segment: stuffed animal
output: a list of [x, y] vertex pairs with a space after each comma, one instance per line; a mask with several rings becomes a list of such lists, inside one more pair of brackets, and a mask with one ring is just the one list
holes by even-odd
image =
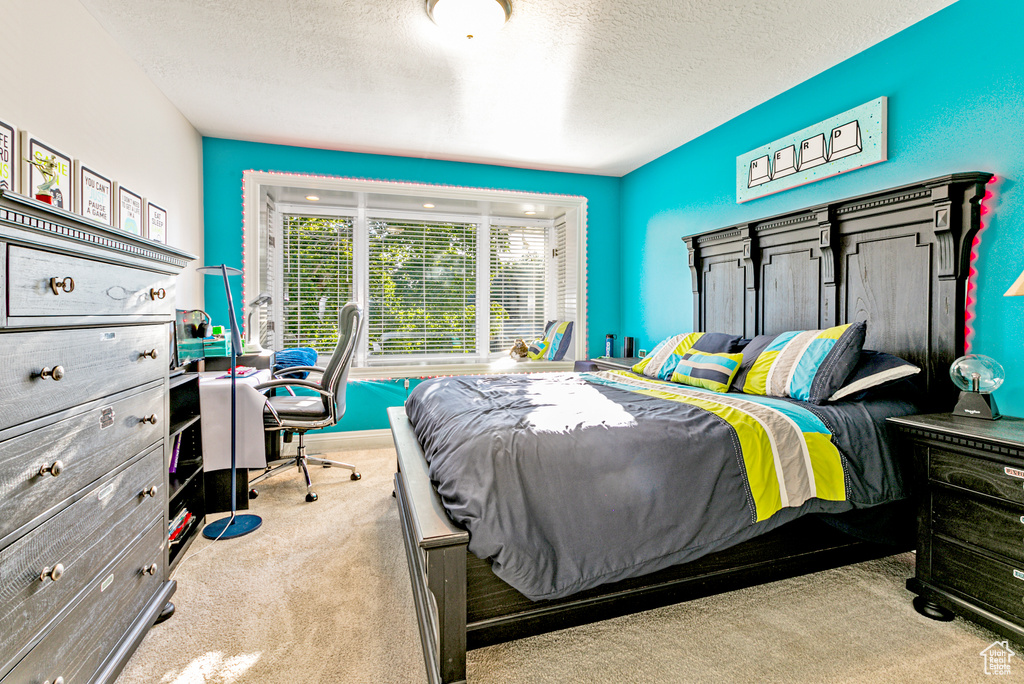
[[528, 349], [527, 345], [523, 339], [517, 338], [514, 342], [510, 352], [510, 356], [517, 361], [525, 359], [528, 354]]

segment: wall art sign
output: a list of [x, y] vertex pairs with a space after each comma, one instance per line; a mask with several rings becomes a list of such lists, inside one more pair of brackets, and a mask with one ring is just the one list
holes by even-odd
[[114, 206], [114, 185], [111, 180], [93, 171], [80, 163], [76, 164], [77, 169], [76, 176], [77, 186], [75, 195], [78, 199], [78, 213], [84, 217], [98, 222], [108, 226], [113, 226]]
[[151, 240], [162, 243], [166, 243], [167, 214], [165, 210], [154, 204], [148, 202], [146, 211], [147, 217], [147, 237]]
[[16, 178], [18, 166], [17, 159], [17, 129], [13, 126], [0, 120], [0, 190], [13, 192], [17, 192], [19, 188], [16, 182]]
[[143, 201], [142, 197], [124, 188], [119, 186], [117, 191], [118, 203], [118, 227], [123, 231], [137, 235], [142, 235], [143, 215]]
[[36, 198], [50, 196], [49, 203], [56, 207], [71, 211], [73, 206], [73, 165], [71, 157], [46, 144], [28, 133], [24, 133], [23, 150], [27, 158], [24, 162], [23, 194]]
[[881, 97], [871, 101], [737, 157], [737, 202], [742, 203], [887, 160], [887, 97]]

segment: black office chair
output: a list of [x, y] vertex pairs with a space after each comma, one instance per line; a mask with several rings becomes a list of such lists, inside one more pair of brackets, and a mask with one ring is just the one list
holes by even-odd
[[[339, 336], [337, 345], [326, 367], [308, 366], [295, 366], [282, 369], [274, 374], [275, 379], [256, 386], [256, 390], [302, 388], [316, 392], [320, 396], [286, 395], [269, 397], [264, 412], [265, 430], [271, 432], [298, 433], [297, 456], [268, 463], [266, 471], [251, 481], [249, 485], [254, 485], [276, 474], [286, 467], [296, 466], [303, 472], [307, 489], [306, 502], [316, 501], [318, 496], [313, 490], [307, 464], [351, 469], [351, 480], [358, 480], [362, 477], [351, 464], [314, 457], [306, 457], [303, 433], [336, 424], [345, 413], [345, 392], [354, 350], [359, 335], [362, 314], [359, 305], [348, 302], [339, 313]], [[303, 371], [321, 373], [319, 383], [309, 379], [285, 378], [281, 376]], [[259, 491], [252, 488], [249, 498], [255, 498]]]

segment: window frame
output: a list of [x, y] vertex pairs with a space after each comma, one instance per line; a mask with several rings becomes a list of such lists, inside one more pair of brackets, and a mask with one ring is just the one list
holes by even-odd
[[[413, 183], [405, 183], [246, 170], [243, 174], [243, 307], [257, 296], [262, 266], [259, 249], [261, 206], [266, 201], [265, 191], [296, 187], [309, 190], [354, 192], [359, 199], [357, 207], [277, 202], [274, 210], [277, 226], [269, 226], [271, 235], [282, 226], [285, 214], [327, 217], [347, 216], [354, 218], [354, 254], [368, 254], [366, 222], [369, 217], [402, 220], [474, 222], [479, 224], [477, 239], [477, 311], [486, 299], [490, 267], [490, 225], [549, 225], [549, 243], [554, 244], [554, 224], [561, 219], [492, 217], [478, 213], [427, 212], [367, 209], [366, 194], [383, 194], [430, 199], [447, 199], [479, 202], [530, 203], [563, 208], [566, 231], [573, 231], [575, 290], [575, 358], [587, 358], [586, 222], [587, 202], [586, 197]], [[418, 377], [425, 373], [450, 374], [477, 372], [555, 370], [554, 366], [572, 366], [571, 362], [513, 362], [509, 359], [455, 362], [451, 357], [411, 356], [401, 360], [393, 358], [375, 363], [367, 362], [368, 327], [363, 325], [351, 377]], [[369, 288], [368, 260], [356, 257], [353, 264], [353, 294], [357, 301], [366, 302]], [[477, 316], [477, 351], [483, 350], [490, 359], [488, 316]], [[281, 321], [280, 292], [273, 292], [269, 314], [271, 320]], [[549, 259], [546, 287], [554, 288], [557, 277], [556, 259]], [[546, 297], [545, 320], [557, 317], [553, 297]], [[276, 287], [280, 288], [281, 278], [275, 278]], [[249, 316], [243, 316], [244, 328]]]

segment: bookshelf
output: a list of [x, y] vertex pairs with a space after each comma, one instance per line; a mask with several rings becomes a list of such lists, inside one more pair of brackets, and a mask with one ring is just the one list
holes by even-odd
[[199, 373], [187, 372], [170, 378], [169, 406], [170, 424], [169, 428], [168, 481], [169, 502], [168, 507], [168, 576], [172, 573], [202, 528], [206, 515], [199, 389]]

